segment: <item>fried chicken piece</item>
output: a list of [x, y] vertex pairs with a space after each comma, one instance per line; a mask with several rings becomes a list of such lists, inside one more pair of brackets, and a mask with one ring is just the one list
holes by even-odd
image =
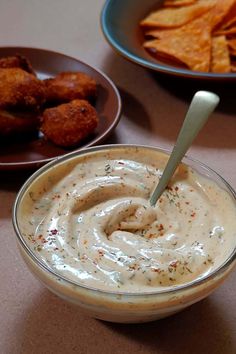
[[37, 131], [40, 121], [39, 117], [36, 113], [30, 112], [20, 112], [22, 113], [16, 112], [10, 112], [2, 110], [0, 110], [0, 135], [1, 137], [6, 136], [6, 137], [10, 135], [19, 135], [25, 133], [32, 133]]
[[4, 69], [0, 68], [0, 108], [8, 108], [17, 107], [31, 109], [37, 109], [44, 103], [45, 99], [45, 90], [44, 83], [31, 74], [26, 72], [19, 68], [6, 68]]
[[94, 131], [97, 126], [98, 122], [98, 118], [97, 113], [93, 106], [85, 100], [74, 100], [69, 103], [62, 104], [56, 107], [47, 109], [43, 112], [42, 119], [42, 124], [40, 129], [44, 134], [47, 139], [51, 141], [57, 145], [65, 147], [73, 147], [79, 143]]
[[36, 75], [29, 60], [24, 56], [20, 55], [16, 54], [18, 55], [6, 57], [0, 58], [0, 68], [20, 68], [23, 70], [36, 76]]
[[54, 78], [44, 80], [46, 88], [47, 88], [46, 93], [46, 102], [55, 102], [59, 103], [68, 102], [75, 99], [85, 99], [89, 100], [94, 98], [96, 95], [96, 84], [95, 80], [90, 77], [86, 74], [81, 72], [62, 72]]

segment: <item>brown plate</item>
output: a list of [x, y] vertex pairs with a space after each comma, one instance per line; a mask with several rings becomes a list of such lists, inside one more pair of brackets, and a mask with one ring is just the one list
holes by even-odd
[[52, 51], [34, 48], [16, 47], [2, 47], [0, 50], [0, 57], [18, 54], [26, 56], [30, 61], [39, 78], [42, 79], [54, 76], [63, 71], [81, 71], [93, 77], [97, 83], [98, 89], [98, 93], [94, 108], [97, 110], [100, 120], [99, 124], [93, 135], [91, 136], [78, 147], [72, 150], [61, 148], [45, 140], [41, 133], [29, 139], [22, 139], [4, 142], [0, 142], [0, 170], [21, 169], [25, 168], [38, 167], [55, 158], [76, 150], [101, 143], [111, 132], [116, 126], [120, 118], [121, 108], [121, 101], [119, 93], [117, 89], [110, 79], [103, 73], [84, 63], [77, 59]]

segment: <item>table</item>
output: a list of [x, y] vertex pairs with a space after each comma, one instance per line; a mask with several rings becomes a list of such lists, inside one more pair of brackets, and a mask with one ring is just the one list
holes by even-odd
[[[111, 324], [85, 317], [81, 312], [52, 294], [33, 277], [24, 264], [19, 254], [11, 221], [11, 210], [17, 191], [32, 171], [11, 172], [1, 171], [0, 176], [0, 285], [0, 354], [91, 353], [153, 353], [162, 354], [166, 353], [181, 354], [191, 353], [224, 354], [236, 353], [236, 312], [235, 299], [236, 273], [234, 272], [218, 290], [208, 298], [172, 317], [152, 323], [133, 325]], [[193, 93], [196, 89], [210, 89], [221, 95], [221, 103], [190, 149], [189, 154], [207, 164], [221, 174], [236, 188], [236, 137], [236, 119], [235, 84], [212, 84], [205, 82], [171, 78], [167, 76], [152, 73], [127, 61], [115, 53], [108, 45], [103, 37], [99, 23], [99, 16], [104, 0], [53, 0], [49, 1], [1, 0], [0, 7], [0, 46], [30, 46], [58, 51], [77, 58], [104, 71], [119, 88], [123, 103], [123, 112], [121, 120], [115, 131], [105, 143], [138, 143], [168, 148], [172, 147]]]

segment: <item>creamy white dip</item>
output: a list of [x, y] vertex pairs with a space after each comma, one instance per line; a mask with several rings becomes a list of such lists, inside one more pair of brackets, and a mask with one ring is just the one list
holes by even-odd
[[187, 283], [204, 276], [220, 266], [228, 257], [235, 247], [236, 233], [235, 203], [230, 195], [216, 184], [184, 165], [180, 166], [168, 187], [154, 208], [150, 206], [149, 199], [160, 177], [166, 162], [166, 155], [159, 152], [140, 148], [128, 148], [100, 151], [77, 157], [75, 161], [48, 171], [43, 178], [35, 181], [24, 203], [24, 237], [39, 259], [57, 273], [77, 283], [103, 290], [133, 292], [148, 292], [167, 288]]

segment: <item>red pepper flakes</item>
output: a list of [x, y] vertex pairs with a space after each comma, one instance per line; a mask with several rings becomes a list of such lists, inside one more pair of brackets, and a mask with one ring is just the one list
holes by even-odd
[[151, 271], [156, 272], [160, 274], [161, 273], [161, 269], [159, 268], [152, 268]]
[[104, 256], [104, 251], [102, 250], [98, 250], [99, 255], [100, 257]]
[[52, 229], [54, 230], [50, 230], [50, 234], [53, 235], [57, 235], [58, 231], [57, 229]]
[[155, 234], [151, 233], [147, 236], [148, 238], [149, 239], [150, 239], [156, 236]]
[[176, 268], [177, 268], [177, 266], [179, 262], [177, 261], [172, 261], [170, 264], [171, 267]]
[[129, 270], [137, 270], [138, 266], [136, 263], [134, 264], [129, 266]]
[[191, 214], [191, 217], [195, 217], [196, 215], [195, 211], [194, 213], [193, 211]]
[[119, 160], [118, 164], [123, 165], [124, 165], [124, 163], [120, 161]]
[[41, 233], [38, 237], [38, 241], [39, 240], [43, 243], [47, 243], [48, 241], [44, 238], [42, 234]]
[[175, 188], [175, 191], [178, 191], [179, 189], [179, 187], [177, 185]]
[[52, 199], [52, 200], [61, 198], [61, 195], [57, 194], [53, 196]]
[[[88, 259], [88, 256], [85, 254], [84, 254], [79, 258], [83, 261]], [[93, 261], [93, 263], [94, 263], [94, 262]]]

